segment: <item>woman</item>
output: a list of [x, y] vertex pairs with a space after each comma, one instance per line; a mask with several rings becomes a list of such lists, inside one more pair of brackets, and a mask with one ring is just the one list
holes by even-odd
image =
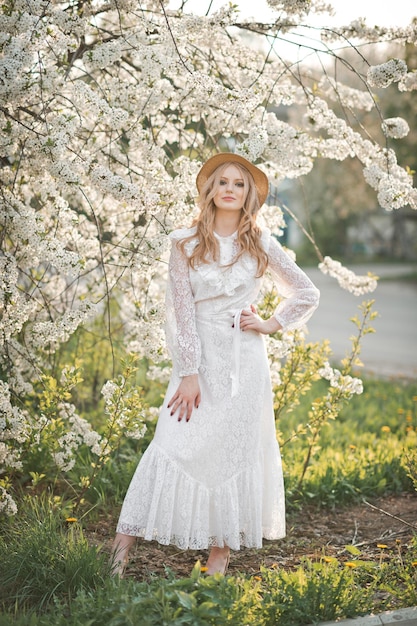
[[[277, 539], [285, 535], [284, 490], [280, 455], [276, 437], [268, 361], [262, 335], [302, 326], [317, 307], [319, 292], [266, 229], [262, 231], [256, 223], [256, 216], [268, 193], [268, 180], [264, 173], [243, 157], [220, 152], [202, 166], [197, 178], [200, 212], [192, 227], [173, 231], [167, 298], [167, 338], [173, 361], [173, 370], [153, 440], [142, 457], [124, 500], [113, 548], [113, 572], [122, 575], [130, 548], [137, 536], [186, 549], [211, 548], [207, 564], [207, 574], [227, 571], [230, 549], [262, 546], [262, 538]], [[266, 268], [272, 273], [278, 290], [284, 298], [268, 321], [261, 319], [253, 306]]]

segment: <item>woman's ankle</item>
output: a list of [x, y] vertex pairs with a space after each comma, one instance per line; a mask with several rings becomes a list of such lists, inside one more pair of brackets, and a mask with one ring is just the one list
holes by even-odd
[[207, 562], [207, 574], [212, 575], [210, 574], [220, 573], [225, 574], [229, 563], [230, 554], [230, 550], [228, 546], [225, 546], [221, 548], [216, 546], [211, 548]]
[[111, 557], [111, 575], [122, 577], [127, 566], [130, 550], [135, 541], [135, 537], [124, 535], [118, 533], [114, 539]]

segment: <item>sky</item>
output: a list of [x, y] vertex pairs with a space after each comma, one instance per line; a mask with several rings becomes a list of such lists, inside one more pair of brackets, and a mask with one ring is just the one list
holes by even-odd
[[[279, 41], [280, 55], [291, 61], [298, 62], [301, 58], [307, 63], [315, 64], [316, 60], [315, 54], [310, 52], [310, 46], [318, 51], [330, 48], [341, 51], [344, 43], [321, 43], [319, 34], [317, 30], [325, 26], [331, 28], [340, 25], [346, 25], [358, 18], [366, 18], [366, 22], [369, 27], [378, 26], [407, 26], [411, 21], [413, 17], [417, 17], [417, 3], [413, 0], [395, 0], [395, 3], [384, 0], [322, 0], [333, 6], [335, 14], [331, 16], [326, 13], [310, 15], [306, 21], [312, 28], [297, 28], [285, 34]], [[260, 21], [268, 21], [276, 15], [276, 11], [272, 11], [267, 4], [267, 0], [231, 0], [240, 7], [241, 17], [248, 18], [254, 17]], [[230, 0], [171, 0], [169, 7], [173, 9], [179, 8], [183, 3], [185, 11], [201, 15], [205, 14], [210, 6], [210, 14], [227, 4]], [[299, 45], [306, 46], [300, 49]]]
[[[365, 17], [369, 26], [379, 25], [386, 26], [403, 26], [408, 24], [414, 16], [417, 16], [417, 5], [414, 0], [395, 0], [395, 3], [384, 0], [328, 0], [335, 10], [335, 15], [332, 19], [327, 15], [322, 15], [319, 19], [321, 24], [325, 23], [330, 26], [338, 24], [346, 24], [359, 17]], [[255, 14], [258, 19], [267, 19], [271, 12], [267, 5], [266, 0], [233, 0], [240, 8], [243, 16], [251, 18]], [[186, 0], [186, 10], [200, 14], [204, 14], [210, 4], [210, 0]], [[213, 11], [228, 3], [227, 0], [213, 0], [211, 10]], [[171, 0], [170, 7], [175, 8], [181, 5], [181, 0]]]

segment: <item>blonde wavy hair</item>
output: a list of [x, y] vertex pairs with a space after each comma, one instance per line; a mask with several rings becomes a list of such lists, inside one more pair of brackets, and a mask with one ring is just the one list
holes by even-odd
[[257, 261], [257, 277], [262, 276], [265, 272], [268, 261], [268, 257], [261, 243], [261, 230], [256, 223], [256, 217], [260, 207], [258, 196], [254, 180], [251, 174], [245, 167], [238, 163], [231, 161], [222, 164], [210, 175], [201, 190], [198, 204], [201, 211], [191, 225], [196, 228], [196, 233], [178, 242], [179, 249], [185, 254], [185, 246], [188, 242], [197, 238], [198, 242], [188, 258], [188, 262], [193, 269], [199, 264], [206, 263], [219, 260], [219, 243], [214, 234], [215, 207], [214, 200], [224, 170], [231, 165], [235, 166], [241, 173], [244, 184], [244, 202], [237, 231], [237, 239], [239, 250], [231, 264], [235, 263], [243, 254], [248, 253]]

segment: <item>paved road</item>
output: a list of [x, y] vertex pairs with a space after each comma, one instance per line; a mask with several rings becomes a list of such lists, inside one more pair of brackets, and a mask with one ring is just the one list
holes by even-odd
[[320, 626], [383, 626], [387, 624], [398, 624], [401, 626], [417, 626], [417, 607], [412, 607], [408, 608], [385, 612], [378, 615], [371, 615], [354, 619], [349, 619], [336, 622], [329, 622], [321, 623]]
[[349, 337], [355, 333], [355, 326], [348, 319], [359, 313], [358, 305], [365, 300], [375, 299], [374, 310], [378, 311], [379, 317], [372, 323], [377, 333], [368, 335], [363, 339], [361, 357], [367, 372], [383, 376], [397, 376], [417, 379], [417, 284], [400, 280], [396, 278], [417, 271], [417, 265], [349, 266], [356, 274], [366, 274], [369, 270], [386, 280], [380, 280], [377, 289], [373, 293], [357, 297], [340, 288], [336, 280], [324, 275], [317, 269], [308, 268], [306, 272], [321, 291], [320, 306], [308, 324], [309, 338], [313, 341], [329, 338], [336, 363], [345, 356], [350, 346]]

